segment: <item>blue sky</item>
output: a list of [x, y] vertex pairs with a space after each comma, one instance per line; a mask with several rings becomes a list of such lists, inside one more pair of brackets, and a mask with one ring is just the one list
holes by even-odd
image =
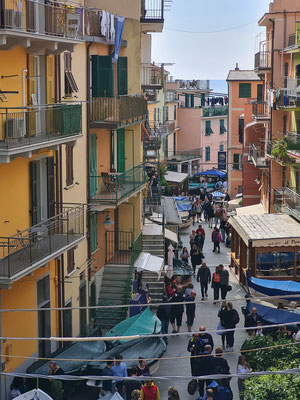
[[[257, 22], [264, 13], [268, 11], [269, 0], [173, 0], [170, 12], [166, 12], [165, 17], [164, 32], [152, 34], [152, 60], [156, 62], [175, 63], [175, 65], [167, 68], [175, 78], [188, 79], [225, 79], [229, 70], [234, 68], [237, 61], [241, 69], [252, 69], [254, 65], [255, 37], [264, 29], [257, 27]], [[178, 32], [171, 29], [201, 32], [209, 32], [237, 27], [250, 22], [254, 22], [243, 27], [225, 32], [200, 34]]]

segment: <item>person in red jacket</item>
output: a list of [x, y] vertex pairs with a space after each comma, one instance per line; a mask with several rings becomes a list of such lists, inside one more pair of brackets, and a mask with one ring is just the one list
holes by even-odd
[[153, 381], [148, 379], [142, 387], [141, 392], [141, 400], [160, 400], [160, 395], [158, 387], [153, 383]]

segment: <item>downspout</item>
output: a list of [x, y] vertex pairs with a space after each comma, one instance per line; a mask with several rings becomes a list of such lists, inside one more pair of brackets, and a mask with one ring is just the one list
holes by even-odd
[[[270, 85], [273, 90], [274, 78], [274, 52], [275, 32], [275, 21], [271, 19], [272, 25], [272, 48], [271, 69], [271, 80]], [[272, 183], [271, 176], [272, 172], [272, 168], [270, 166], [269, 171], [268, 193], [269, 191], [268, 211], [269, 215], [271, 212], [271, 203], [272, 191], [271, 193]], [[269, 139], [272, 144], [272, 137], [273, 137], [272, 133], [272, 129], [273, 123], [272, 125], [273, 113], [273, 108], [271, 108], [270, 123], [270, 135]], [[272, 165], [272, 160], [270, 162]]]
[[[86, 73], [87, 78], [86, 82], [87, 92], [86, 113], [87, 111], [86, 134], [86, 157], [87, 179], [87, 193], [88, 205], [90, 200], [90, 177], [89, 179], [90, 173], [90, 87], [91, 83], [90, 68], [90, 48], [92, 45], [91, 41], [87, 46], [86, 62], [87, 74]], [[87, 206], [87, 223], [86, 221], [87, 230], [88, 244], [87, 248], [88, 264], [88, 277], [87, 292], [88, 300], [90, 297], [90, 290], [89, 283], [91, 279], [91, 269], [92, 265], [91, 260], [91, 252], [90, 235], [90, 231], [91, 227], [89, 215], [89, 206]]]

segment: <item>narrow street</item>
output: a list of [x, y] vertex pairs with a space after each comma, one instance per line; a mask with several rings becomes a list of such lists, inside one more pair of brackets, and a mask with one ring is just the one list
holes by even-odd
[[[196, 316], [193, 328], [194, 331], [198, 330], [200, 325], [204, 325], [207, 330], [216, 329], [219, 321], [217, 316], [219, 305], [204, 301], [200, 305], [198, 304], [196, 308]], [[205, 261], [210, 268], [222, 263], [226, 268], [229, 264], [230, 260], [230, 249], [221, 244], [221, 250], [220, 254], [213, 253], [212, 250], [211, 234], [212, 230], [206, 223], [201, 223], [205, 230], [206, 236], [204, 248]], [[190, 362], [188, 358], [176, 361], [172, 360], [162, 360], [157, 371], [153, 375], [158, 376], [172, 375], [177, 376], [190, 375]], [[169, 343], [164, 357], [184, 356], [188, 355], [187, 348], [189, 337], [181, 335], [169, 338]], [[198, 391], [194, 396], [190, 396], [187, 392], [187, 387], [188, 381], [176, 380], [170, 382], [162, 380], [157, 382], [161, 392], [161, 398], [166, 400], [168, 387], [173, 386], [177, 388], [182, 398], [188, 400], [197, 398]], [[234, 275], [230, 272], [230, 283], [232, 287], [232, 291], [227, 296], [228, 299], [244, 297], [245, 293], [238, 283]], [[246, 333], [243, 331], [235, 333], [235, 339], [234, 352], [239, 350], [246, 337]], [[235, 372], [239, 354], [225, 355], [230, 367], [231, 372]], [[181, 234], [183, 245], [190, 249], [189, 242], [189, 236], [191, 232], [196, 226], [192, 226]], [[233, 304], [239, 313], [240, 317], [239, 327], [243, 327], [244, 320], [240, 307], [245, 305], [245, 301], [237, 301]], [[197, 295], [196, 300], [201, 299], [201, 295], [200, 284], [196, 281], [196, 277], [193, 277], [193, 282]], [[231, 387], [234, 395], [234, 399], [238, 399], [237, 381], [234, 377], [231, 382]], [[214, 348], [222, 345], [221, 336], [213, 333]], [[181, 332], [187, 331], [186, 319], [184, 314], [183, 319], [183, 324]], [[213, 293], [211, 288], [209, 288], [208, 300], [213, 300]], [[210, 270], [213, 272], [214, 268]]]

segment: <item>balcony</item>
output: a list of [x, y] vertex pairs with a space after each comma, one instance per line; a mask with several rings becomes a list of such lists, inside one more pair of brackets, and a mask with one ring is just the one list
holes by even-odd
[[271, 52], [263, 51], [259, 51], [259, 52], [255, 54], [255, 69], [257, 72], [261, 72], [264, 70], [271, 70]]
[[11, 158], [20, 155], [26, 157], [31, 157], [32, 153], [43, 148], [52, 147], [74, 141], [81, 136], [82, 130], [82, 108], [81, 104], [58, 104], [30, 107], [0, 108], [0, 163], [6, 163], [10, 162]]
[[293, 46], [296, 44], [296, 34], [290, 34], [288, 40], [288, 47]]
[[146, 127], [151, 137], [163, 137], [167, 136], [175, 131], [176, 127], [175, 121], [169, 121], [163, 122], [161, 123], [156, 121], [146, 122]]
[[294, 151], [298, 153], [300, 152], [300, 133], [299, 133], [295, 131], [290, 131], [285, 135], [287, 143], [287, 150], [290, 151]]
[[131, 197], [142, 189], [145, 184], [146, 180], [144, 165], [141, 164], [123, 173], [108, 173], [104, 172], [99, 176], [90, 176], [90, 185], [93, 193], [90, 194], [92, 204], [96, 206], [95, 209], [98, 209], [97, 206], [105, 205], [106, 206], [111, 204], [116, 206]]
[[92, 98], [90, 105], [90, 124], [91, 128], [106, 129], [115, 129], [141, 122], [146, 119], [147, 109], [147, 100], [143, 96], [133, 95], [123, 95], [125, 96], [113, 97], [106, 97]]
[[175, 152], [168, 151], [168, 159], [167, 157], [168, 162], [177, 162], [179, 163], [194, 160], [201, 159], [202, 157], [202, 148], [195, 148], [197, 149], [187, 150], [178, 150]]
[[255, 120], [257, 121], [266, 122], [270, 120], [270, 115], [269, 110], [268, 103], [263, 101], [254, 101], [252, 104], [252, 114]]
[[165, 0], [141, 0], [141, 16], [140, 20], [142, 27], [142, 32], [162, 32], [164, 23], [164, 16]]
[[273, 188], [273, 196], [274, 194], [273, 201], [275, 210], [280, 213], [286, 213], [300, 221], [300, 195], [291, 189], [286, 187], [280, 188]]
[[82, 205], [77, 207], [64, 207], [62, 213], [16, 234], [10, 237], [0, 237], [0, 288], [9, 289], [12, 283], [31, 273], [38, 268], [44, 266], [50, 261], [56, 258], [63, 253], [77, 245], [80, 241], [84, 239], [84, 209]]
[[267, 166], [265, 154], [265, 147], [260, 144], [249, 143], [249, 154], [252, 161], [255, 167], [262, 168], [266, 168]]
[[215, 107], [207, 107], [202, 109], [202, 117], [211, 117], [220, 116], [224, 116], [228, 115], [228, 106], [217, 106]]
[[141, 83], [142, 89], [162, 89], [163, 71], [162, 67], [157, 66], [153, 64], [142, 63], [141, 66]]
[[0, 18], [0, 24], [1, 50], [9, 49], [14, 46], [19, 45], [31, 50], [29, 52], [37, 52], [45, 48], [54, 53], [59, 53], [67, 50], [74, 51], [74, 45], [83, 41], [83, 8], [66, 3], [62, 4], [49, 0], [46, 2], [38, 2], [33, 0], [29, 0], [17, 2], [14, 0], [7, 0], [2, 3]]

